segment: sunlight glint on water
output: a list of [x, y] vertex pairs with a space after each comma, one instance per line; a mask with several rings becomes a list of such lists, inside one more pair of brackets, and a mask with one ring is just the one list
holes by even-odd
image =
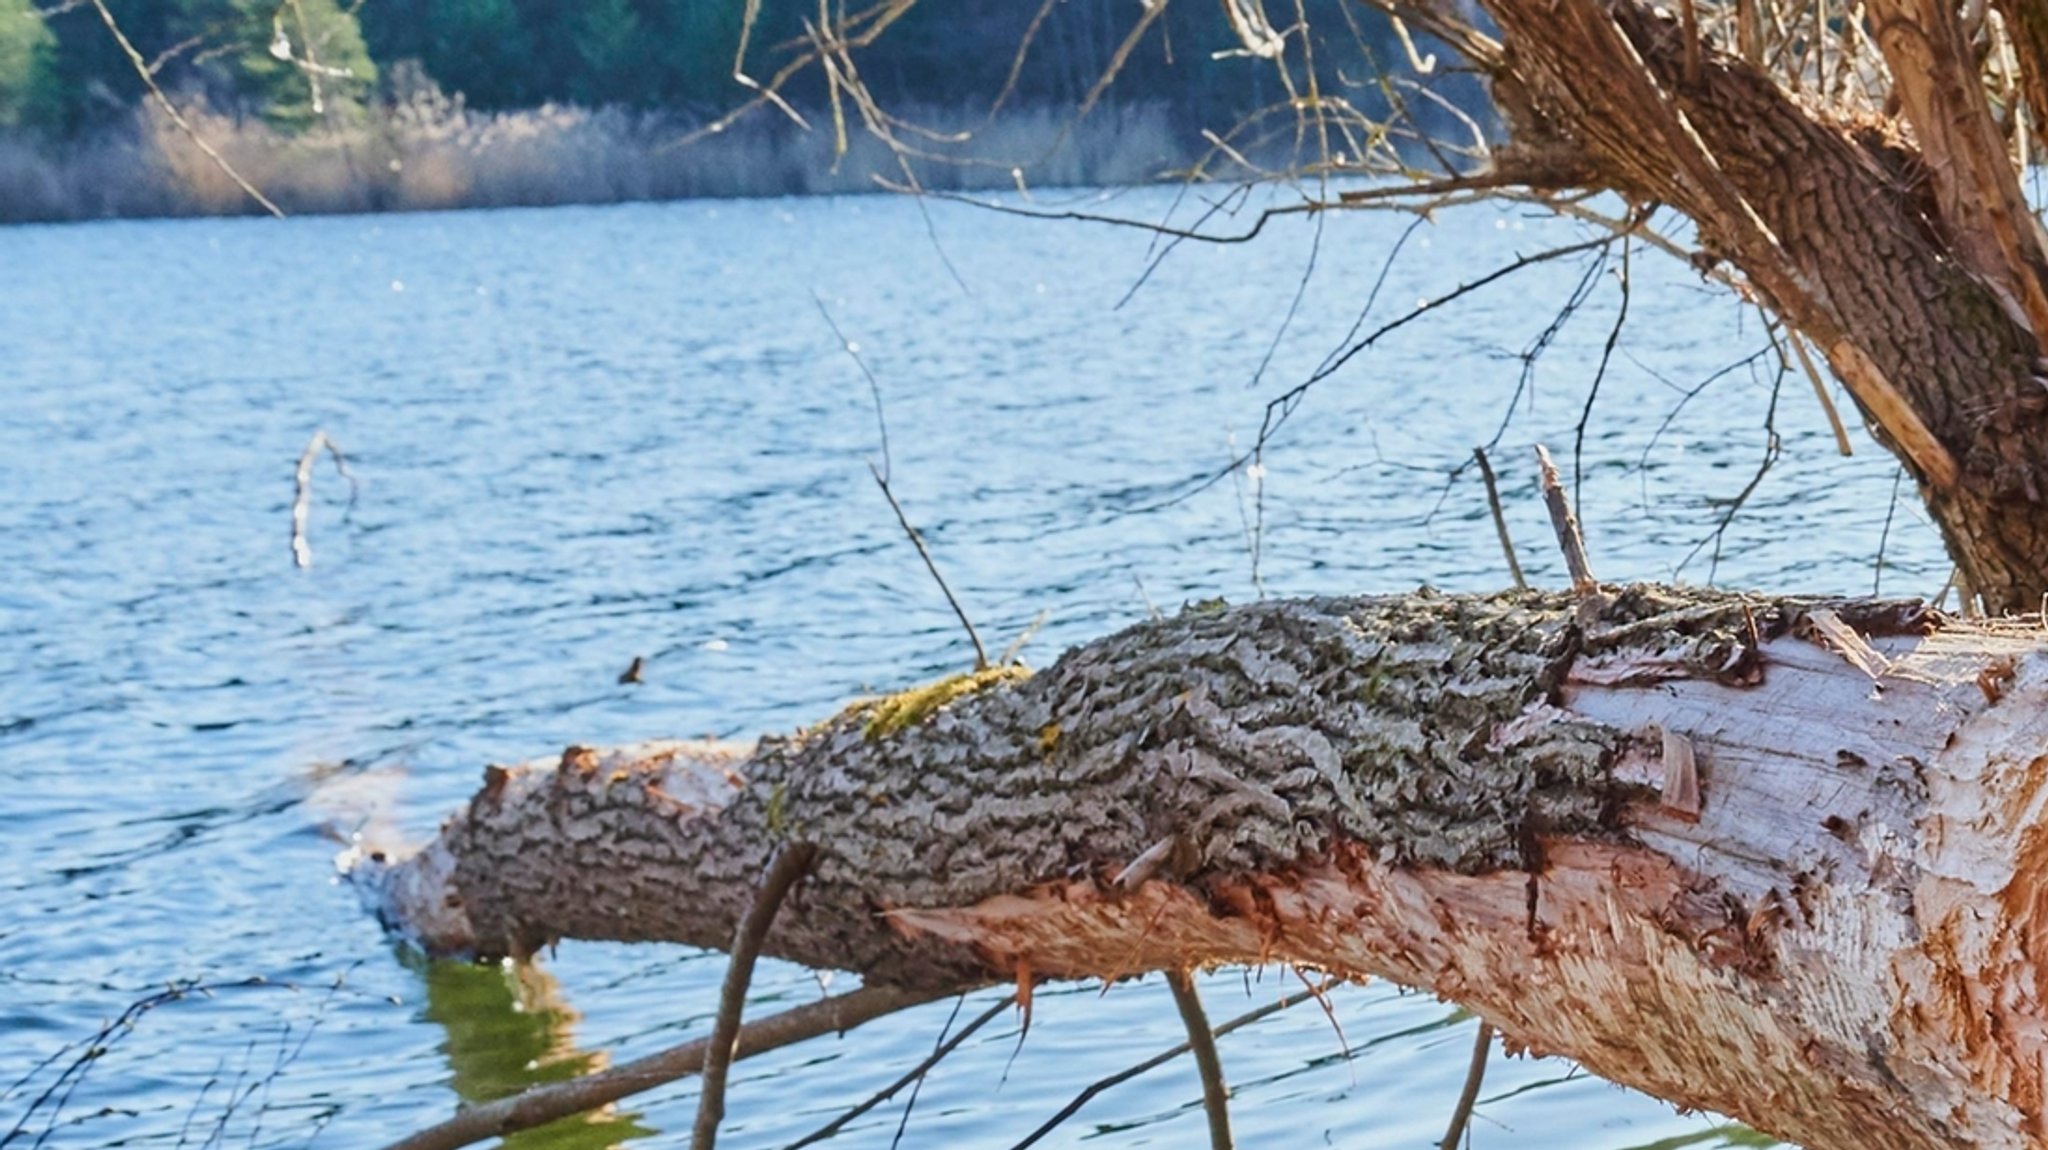
[[[63, 1100], [48, 1145], [376, 1146], [473, 1100], [654, 1049], [707, 1027], [721, 960], [671, 948], [568, 944], [520, 989], [493, 971], [423, 970], [400, 956], [331, 876], [332, 827], [428, 830], [476, 785], [481, 768], [585, 743], [782, 728], [830, 712], [855, 693], [960, 668], [967, 647], [865, 471], [878, 445], [867, 386], [816, 314], [815, 290], [883, 381], [897, 492], [995, 646], [1050, 611], [1029, 659], [1197, 598], [1254, 595], [1248, 532], [1262, 521], [1258, 571], [1271, 594], [1501, 587], [1504, 568], [1476, 481], [1443, 482], [1507, 415], [1520, 358], [1586, 265], [1545, 264], [1403, 330], [1312, 392], [1269, 447], [1257, 491], [1227, 480], [1175, 502], [1256, 435], [1263, 405], [1340, 345], [1404, 220], [1374, 215], [1327, 220], [1311, 289], [1259, 386], [1247, 387], [1286, 313], [1313, 232], [1297, 220], [1254, 245], [1179, 249], [1127, 306], [1115, 307], [1148, 260], [1143, 234], [932, 207], [941, 243], [972, 294], [950, 280], [914, 203], [863, 198], [401, 217], [118, 224], [0, 231], [0, 718], [0, 1030], [0, 1085], [176, 978], [218, 985], [149, 1011]], [[1671, 578], [1762, 460], [1774, 372], [1735, 370], [1681, 405], [1685, 389], [1762, 346], [1760, 324], [1680, 267], [1638, 255], [1631, 318], [1584, 437], [1583, 502], [1596, 570], [1606, 579]], [[1222, 1043], [1244, 1146], [1427, 1146], [1439, 1135], [1463, 1073], [1471, 1025], [1433, 998], [1369, 986], [1267, 1020]], [[982, 1031], [923, 1087], [907, 1146], [1008, 1146], [1088, 1083], [1179, 1040], [1163, 986], [1048, 989], [1021, 1052], [1014, 1018]], [[1861, 435], [1856, 459], [1838, 459], [1807, 383], [1791, 376], [1775, 408], [1785, 456], [1720, 542], [1719, 579], [1786, 590], [1867, 591], [1890, 507], [1894, 464]], [[1603, 1149], [1760, 1143], [1545, 1061], [1495, 1059], [1472, 1145]], [[741, 1067], [724, 1145], [780, 1147], [885, 1083], [929, 1049], [950, 1010], [942, 1005]], [[1542, 438], [1564, 462], [1618, 295], [1609, 273], [1537, 369], [1494, 456], [1530, 577], [1559, 584], [1527, 447]], [[1483, 211], [1446, 215], [1410, 240], [1365, 328], [1519, 254], [1581, 238], [1570, 226]], [[1193, 1071], [1178, 1062], [1104, 1095], [1047, 1144], [1186, 1147], [1204, 1129]], [[695, 1102], [686, 1083], [518, 1145], [674, 1144]], [[288, 544], [293, 461], [317, 428], [347, 451], [360, 498], [321, 464], [310, 521], [311, 570], [294, 571]], [[1886, 590], [1929, 594], [1947, 571], [1918, 507], [1900, 504], [1888, 532]], [[1219, 973], [1204, 985], [1218, 1021], [1299, 987], [1289, 972]], [[758, 979], [757, 1010], [817, 995], [812, 974], [776, 965]], [[902, 1113], [885, 1105], [841, 1141], [885, 1146]], [[13, 1126], [55, 1070], [0, 1100], [0, 1129]], [[1144, 191], [1106, 206], [1156, 215], [1171, 196]], [[635, 655], [647, 660], [643, 686], [615, 682]], [[1680, 574], [1708, 579], [1711, 543]]]

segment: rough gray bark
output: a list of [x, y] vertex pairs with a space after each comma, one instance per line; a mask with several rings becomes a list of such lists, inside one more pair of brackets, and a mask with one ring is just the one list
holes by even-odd
[[[1567, 1054], [1600, 1073], [1690, 1106], [1714, 1107], [1810, 1147], [2041, 1146], [2042, 1061], [2048, 1050], [2033, 974], [2048, 955], [2048, 894], [2024, 860], [2047, 859], [2048, 664], [2039, 632], [1947, 624], [1911, 604], [1786, 602], [1635, 586], [1583, 600], [1554, 594], [1327, 599], [1190, 612], [1079, 648], [1030, 678], [994, 674], [854, 706], [816, 726], [748, 748], [673, 743], [608, 754], [573, 747], [557, 763], [499, 771], [434, 844], [410, 859], [357, 858], [353, 874], [386, 915], [434, 950], [523, 954], [565, 936], [724, 945], [776, 843], [796, 839], [818, 846], [816, 870], [777, 918], [766, 952], [922, 990], [1024, 977], [1106, 977], [1219, 962], [1284, 961], [1430, 988], [1479, 1010], [1513, 1045]], [[1698, 773], [1699, 809], [1664, 803], [1667, 769], [1678, 755]]]
[[[1992, 129], [1974, 58], [1953, 43], [1953, 5], [1939, 0], [1873, 0], [1864, 35], [1884, 47], [1905, 113], [1848, 118], [1789, 91], [1773, 71], [1721, 45], [1690, 43], [1676, 14], [1638, 0], [1480, 0], [1504, 35], [1504, 54], [1492, 69], [1495, 97], [1513, 128], [1513, 155], [1544, 156], [1557, 186], [1611, 188], [1635, 201], [1669, 204], [1698, 223], [1701, 261], [1739, 267], [1759, 300], [1817, 343], [1873, 430], [1911, 471], [1953, 557], [1991, 612], [2034, 611], [2048, 591], [2048, 407], [2041, 357], [2048, 352], [2048, 292], [2036, 223], [2026, 212], [2017, 174]], [[2018, 27], [2038, 39], [2044, 19], [2036, 15]]]

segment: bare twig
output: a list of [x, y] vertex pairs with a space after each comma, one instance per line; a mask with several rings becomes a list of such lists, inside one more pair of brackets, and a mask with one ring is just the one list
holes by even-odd
[[1559, 545], [1563, 552], [1575, 591], [1583, 593], [1598, 586], [1590, 567], [1578, 523], [1564, 491], [1557, 469], [1546, 447], [1538, 443], [1535, 448], [1541, 472], [1542, 489]]
[[171, 983], [165, 989], [130, 1003], [117, 1018], [103, 1024], [94, 1035], [82, 1042], [67, 1044], [35, 1065], [28, 1073], [0, 1092], [0, 1101], [4, 1101], [31, 1083], [33, 1079], [68, 1054], [76, 1054], [63, 1070], [21, 1111], [13, 1127], [0, 1136], [0, 1147], [27, 1136], [30, 1124], [45, 1107], [49, 1107], [45, 1128], [35, 1145], [41, 1145], [54, 1130], [66, 1103], [94, 1066], [100, 1062], [115, 1041], [133, 1031], [141, 1017], [159, 1006], [181, 1000], [194, 992], [205, 993], [205, 987], [196, 979]]
[[1162, 620], [1164, 616], [1147, 592], [1140, 576], [1134, 573], [1132, 577], [1136, 588], [1147, 610], [1149, 617], [1156, 622]]
[[890, 443], [881, 394], [879, 381], [860, 354], [858, 345], [848, 338], [839, 326], [822, 298], [814, 290], [812, 297], [820, 315], [839, 343], [860, 370], [869, 386], [877, 422], [879, 442], [883, 460], [882, 474], [885, 479], [892, 474]]
[[[454, 1118], [388, 1146], [385, 1150], [452, 1150], [597, 1108], [698, 1072], [704, 1065], [713, 1040], [701, 1037], [609, 1070], [565, 1082], [534, 1087], [511, 1097], [462, 1109]], [[949, 996], [946, 991], [916, 991], [885, 987], [865, 987], [743, 1025], [733, 1046], [738, 1059], [760, 1054], [825, 1034], [847, 1031], [872, 1020]]]
[[1780, 455], [1782, 444], [1775, 427], [1775, 412], [1780, 399], [1784, 380], [1791, 370], [1788, 362], [1781, 355], [1779, 369], [1773, 383], [1765, 421], [1765, 450], [1758, 467], [1742, 490], [1727, 502], [1727, 509], [1710, 535], [1698, 543], [1679, 564], [1677, 570], [1682, 571], [1710, 542], [1714, 547], [1709, 574], [1710, 585], [1718, 569], [1718, 563], [1726, 533], [1736, 517], [1758, 489]]
[[960, 1030], [938, 1044], [931, 1053], [894, 1082], [825, 1125], [787, 1146], [784, 1150], [798, 1150], [833, 1137], [849, 1123], [888, 1100], [907, 1086], [922, 1079], [929, 1071], [973, 1034], [1016, 1001], [1013, 994], [995, 1003]]
[[879, 381], [860, 354], [858, 345], [847, 338], [821, 297], [813, 293], [813, 299], [822, 317], [848, 355], [854, 360], [869, 385], [876, 416], [882, 459], [880, 467], [870, 460], [870, 471], [904, 531], [966, 631], [976, 654], [976, 671], [985, 670], [990, 666], [985, 647], [966, 611], [939, 570], [922, 535], [911, 523], [891, 487], [892, 464], [888, 432]]
[[985, 670], [990, 666], [985, 648], [970, 618], [940, 572], [920, 532], [911, 524], [882, 471], [870, 461], [870, 469], [880, 489], [903, 529], [966, 631], [976, 654], [976, 671]]
[[1804, 337], [1795, 331], [1788, 331], [1785, 336], [1812, 385], [1835, 438], [1839, 454], [1845, 457], [1853, 456], [1852, 445], [1838, 410], [1805, 345]]
[[[1024, 1150], [1040, 1141], [1101, 1093], [1160, 1066], [1190, 1051], [1190, 1044], [1182, 1043], [1128, 1068], [1098, 1080], [1087, 1087], [1058, 1112], [1011, 1149]], [[1241, 1027], [1297, 1005], [1317, 996], [1343, 980], [1330, 977], [1309, 990], [1290, 995], [1240, 1015], [1213, 1029], [1212, 1034], [1219, 1038]]]
[[1135, 509], [1139, 513], [1154, 511], [1192, 498], [1235, 474], [1237, 470], [1262, 459], [1264, 450], [1300, 406], [1309, 391], [1384, 338], [1447, 305], [1535, 264], [1604, 248], [1616, 241], [1614, 236], [1605, 236], [1518, 257], [1509, 263], [1424, 302], [1328, 355], [1314, 372], [1265, 404], [1260, 429], [1252, 448], [1235, 455], [1223, 468], [1200, 476], [1177, 493], [1157, 503]]
[[1873, 568], [1873, 597], [1881, 596], [1882, 576], [1885, 565], [1888, 542], [1898, 504], [1898, 497], [1904, 473], [1903, 465], [1896, 472], [1881, 533]]
[[1483, 1020], [1479, 1023], [1467, 1075], [1440, 1147], [1444, 1150], [1456, 1150], [1463, 1136], [1481, 1086], [1495, 1030], [1491, 1024]]
[[745, 997], [760, 947], [777, 911], [788, 892], [808, 871], [817, 853], [814, 843], [790, 843], [776, 855], [750, 909], [736, 929], [711, 1040], [702, 1068], [702, 1085], [691, 1142], [692, 1150], [713, 1150], [718, 1127], [724, 1115], [725, 1088], [730, 1067], [735, 1056]]
[[1503, 551], [1505, 559], [1517, 589], [1526, 590], [1528, 586], [1517, 557], [1506, 521], [1498, 489], [1496, 477], [1483, 447], [1475, 448], [1474, 455], [1485, 488], [1492, 517]]
[[1012, 663], [1031, 639], [1035, 637], [1052, 615], [1050, 609], [1042, 609], [1034, 619], [1006, 647], [996, 662], [996, 666], [1006, 666]]
[[128, 39], [103, 0], [89, 0], [105, 26], [125, 55], [155, 101], [176, 126], [225, 174], [249, 197], [275, 218], [283, 218], [286, 213], [239, 173], [220, 153], [201, 137], [159, 86], [149, 63]]
[[311, 566], [312, 556], [306, 536], [310, 507], [312, 471], [322, 449], [330, 454], [338, 474], [348, 482], [350, 487], [349, 510], [353, 509], [360, 488], [340, 449], [323, 431], [316, 431], [299, 458], [295, 472], [295, 495], [291, 516], [292, 527], [291, 544], [295, 566], [303, 570]]
[[1166, 979], [1187, 1032], [1203, 1087], [1203, 1096], [1212, 1150], [1231, 1150], [1234, 1145], [1228, 1114], [1228, 1092], [1212, 1031], [1191, 974], [1183, 969], [1166, 972]]
[[1584, 438], [1596, 402], [1620, 336], [1627, 320], [1631, 296], [1631, 240], [1632, 226], [1622, 237], [1621, 259], [1619, 268], [1620, 302], [1615, 319], [1604, 345], [1599, 362], [1574, 432], [1572, 497], [1575, 504], [1583, 509], [1582, 471]]

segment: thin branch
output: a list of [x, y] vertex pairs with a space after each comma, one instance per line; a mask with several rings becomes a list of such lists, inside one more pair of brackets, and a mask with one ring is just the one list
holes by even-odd
[[1027, 626], [1006, 647], [996, 662], [996, 666], [1007, 666], [1014, 660], [1028, 643], [1043, 627], [1051, 616], [1051, 610], [1047, 608], [1041, 610]]
[[1574, 503], [1583, 508], [1582, 478], [1583, 446], [1586, 431], [1615, 349], [1628, 317], [1631, 294], [1631, 247], [1628, 234], [1623, 234], [1621, 260], [1619, 269], [1620, 301], [1614, 322], [1604, 344], [1600, 359], [1574, 432], [1573, 463], [1574, 474], [1572, 492]]
[[179, 56], [204, 43], [206, 38], [204, 35], [192, 35], [161, 51], [146, 64], [150, 75], [155, 75]]
[[879, 381], [860, 354], [858, 344], [849, 339], [841, 329], [822, 298], [813, 290], [812, 297], [822, 318], [839, 342], [840, 346], [854, 361], [869, 385], [877, 422], [879, 442], [883, 460], [881, 473], [885, 479], [892, 474], [890, 446]]
[[939, 570], [922, 535], [911, 523], [891, 487], [892, 468], [889, 439], [879, 381], [859, 353], [858, 345], [845, 337], [822, 299], [813, 292], [813, 299], [821, 315], [844, 349], [860, 369], [869, 385], [875, 410], [883, 461], [881, 467], [869, 460], [870, 471], [904, 531], [967, 633], [976, 654], [976, 671], [986, 670], [990, 665], [984, 644], [966, 611]]
[[1764, 429], [1766, 434], [1765, 451], [1757, 469], [1748, 482], [1728, 504], [1728, 508], [1711, 534], [1696, 545], [1679, 564], [1674, 573], [1681, 571], [1711, 542], [1714, 548], [1711, 559], [1708, 582], [1710, 586], [1717, 573], [1722, 544], [1728, 528], [1759, 487], [1779, 457], [1782, 445], [1780, 437], [1775, 427], [1775, 414], [1785, 377], [1790, 371], [1789, 364], [1781, 355], [1766, 414]]
[[[510, 1097], [464, 1108], [451, 1119], [388, 1146], [384, 1150], [452, 1150], [591, 1110], [666, 1084], [701, 1070], [713, 1042], [702, 1037], [608, 1070], [566, 1082], [534, 1087]], [[829, 1033], [848, 1031], [867, 1022], [949, 996], [950, 991], [914, 991], [888, 987], [864, 987], [743, 1025], [733, 1046], [737, 1058], [751, 1057]]]
[[1556, 535], [1576, 592], [1584, 592], [1597, 587], [1597, 582], [1592, 573], [1577, 521], [1561, 483], [1557, 469], [1546, 447], [1539, 443], [1535, 448], [1541, 472], [1541, 486]]
[[248, 196], [274, 217], [285, 218], [283, 210], [240, 174], [221, 154], [202, 138], [171, 101], [158, 84], [148, 62], [126, 36], [103, 0], [89, 0], [102, 21], [156, 102], [177, 127], [188, 136], [201, 151]]
[[982, 640], [967, 613], [940, 572], [922, 535], [911, 523], [881, 471], [870, 461], [870, 470], [901, 526], [966, 631], [976, 654], [976, 671], [986, 670], [990, 665]]
[[1474, 458], [1480, 472], [1485, 489], [1492, 517], [1503, 551], [1504, 557], [1517, 589], [1526, 590], [1528, 586], [1522, 569], [1519, 564], [1505, 517], [1495, 475], [1483, 447], [1474, 449]]
[[1495, 1030], [1491, 1024], [1482, 1020], [1479, 1024], [1468, 1072], [1445, 1135], [1440, 1145], [1443, 1150], [1456, 1150], [1463, 1136], [1481, 1086]]
[[1785, 338], [1790, 344], [1804, 372], [1810, 381], [1834, 435], [1839, 453], [1843, 457], [1853, 457], [1853, 448], [1840, 414], [1805, 345], [1804, 337], [1798, 332], [1788, 330]]
[[1014, 92], [1031, 48], [1044, 23], [1059, 0], [1044, 0], [1023, 34], [1014, 53], [1005, 82], [990, 106], [987, 119], [992, 122], [1000, 110]]
[[1586, 176], [1583, 172], [1548, 166], [1527, 166], [1509, 163], [1495, 166], [1479, 172], [1419, 182], [1345, 191], [1337, 197], [1342, 206], [1355, 207], [1387, 200], [1439, 197], [1461, 192], [1518, 188], [1542, 191], [1582, 186]]
[[1614, 236], [1604, 236], [1519, 257], [1511, 262], [1420, 304], [1329, 356], [1304, 380], [1266, 403], [1261, 426], [1253, 447], [1232, 459], [1226, 466], [1199, 478], [1190, 487], [1160, 502], [1137, 510], [1147, 512], [1180, 503], [1215, 486], [1238, 469], [1261, 459], [1266, 446], [1299, 406], [1307, 392], [1387, 336], [1457, 300], [1534, 265], [1606, 247], [1616, 241]]
[[1228, 1116], [1228, 1091], [1212, 1031], [1191, 974], [1183, 969], [1166, 972], [1166, 979], [1187, 1032], [1203, 1087], [1203, 1097], [1212, 1150], [1233, 1150], [1234, 1144]]
[[1901, 466], [1895, 473], [1895, 477], [1873, 567], [1873, 597], [1881, 596], [1882, 578], [1888, 542], [1898, 504], [1898, 497], [1905, 469]]
[[1015, 995], [1009, 995], [994, 1004], [956, 1033], [940, 1042], [931, 1053], [894, 1082], [825, 1125], [787, 1146], [784, 1150], [798, 1150], [833, 1137], [848, 1124], [891, 1098], [905, 1087], [919, 1081], [969, 1037], [1015, 1002]]
[[[1097, 1096], [1114, 1087], [1167, 1063], [1191, 1050], [1190, 1043], [1182, 1043], [1126, 1069], [1097, 1080], [1082, 1091], [1056, 1114], [1010, 1149], [1025, 1150], [1043, 1139]], [[1215, 1028], [1211, 1033], [1219, 1038], [1239, 1028], [1314, 998], [1343, 980], [1330, 977], [1318, 986], [1280, 999], [1245, 1013]]]
[[809, 870], [818, 850], [813, 843], [788, 843], [775, 857], [750, 909], [736, 929], [713, 1031], [702, 1069], [702, 1084], [691, 1144], [692, 1150], [713, 1150], [725, 1107], [725, 1091], [730, 1068], [735, 1056], [745, 998], [762, 942], [785, 896]]
[[1548, 322], [1517, 354], [1520, 367], [1515, 386], [1503, 408], [1502, 419], [1485, 445], [1489, 449], [1497, 448], [1511, 425], [1524, 396], [1528, 397], [1530, 408], [1534, 408], [1537, 369], [1547, 352], [1561, 336], [1567, 325], [1574, 320], [1592, 294], [1609, 262], [1609, 252], [1603, 247], [1597, 260], [1591, 261], [1578, 281]]
[[1068, 220], [1139, 229], [1170, 237], [1219, 244], [1247, 243], [1256, 238], [1272, 218], [1324, 210], [1326, 205], [1310, 202], [1262, 210], [1245, 232], [1218, 236], [1129, 218], [1075, 210], [1051, 211], [1019, 207], [970, 195], [933, 189], [923, 193], [933, 199], [958, 202], [1002, 214], [1052, 221]]

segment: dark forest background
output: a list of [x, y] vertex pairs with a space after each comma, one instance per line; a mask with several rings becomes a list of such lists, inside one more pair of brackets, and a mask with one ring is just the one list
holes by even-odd
[[[743, 0], [103, 0], [159, 86], [230, 154], [270, 178], [303, 211], [844, 190], [872, 181], [885, 164], [818, 145], [771, 142], [750, 122], [749, 151], [720, 158], [718, 175], [662, 154], [667, 143], [745, 102], [753, 93], [733, 78], [745, 30], [744, 72], [763, 82], [810, 46], [821, 16], [858, 32], [881, 11], [760, 0], [750, 31]], [[1272, 117], [1275, 128], [1231, 138], [1234, 161], [1300, 146], [1289, 101], [1305, 92], [1308, 78], [1284, 71], [1320, 56], [1320, 89], [1367, 119], [1389, 118], [1404, 96], [1386, 80], [1408, 57], [1385, 17], [1354, 0], [1285, 1], [1270, 14], [1275, 29], [1309, 47], [1280, 63], [1248, 53], [1222, 2], [1179, 0], [1153, 18], [1076, 134], [1074, 119], [1148, 9], [1134, 0], [924, 0], [851, 56], [877, 105], [954, 134], [991, 128], [996, 103], [1026, 126], [962, 150], [967, 165], [994, 171], [937, 178], [940, 186], [1149, 180], [1218, 155], [1203, 133]], [[181, 152], [152, 111], [143, 79], [91, 0], [0, 0], [0, 219], [249, 210]], [[829, 101], [822, 69], [804, 68], [783, 91], [798, 111], [819, 114]], [[1437, 75], [1452, 104], [1480, 105], [1470, 78]], [[490, 134], [491, 118], [543, 112], [530, 131]], [[550, 165], [580, 167], [576, 180], [553, 187], [540, 171]], [[793, 130], [791, 119], [765, 108], [750, 117]], [[398, 175], [410, 159], [428, 162], [427, 174]], [[324, 134], [343, 143], [315, 150], [305, 141]], [[149, 169], [140, 182], [121, 176], [124, 166]], [[131, 203], [106, 184], [128, 181]]]

